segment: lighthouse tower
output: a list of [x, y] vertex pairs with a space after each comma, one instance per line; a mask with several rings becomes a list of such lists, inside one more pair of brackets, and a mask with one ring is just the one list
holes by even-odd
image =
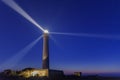
[[[64, 73], [62, 70], [58, 70], [50, 69], [49, 66], [49, 33], [46, 29], [43, 34], [43, 47], [42, 62], [42, 69], [32, 69], [21, 72], [20, 76], [21, 75], [25, 77], [37, 76], [38, 77], [46, 77], [51, 80], [56, 80], [54, 79], [61, 80], [62, 80]], [[29, 75], [28, 73], [29, 70]]]
[[43, 36], [43, 49], [42, 62], [42, 69], [49, 69], [49, 35], [48, 37], [49, 34], [47, 30], [45, 30]]

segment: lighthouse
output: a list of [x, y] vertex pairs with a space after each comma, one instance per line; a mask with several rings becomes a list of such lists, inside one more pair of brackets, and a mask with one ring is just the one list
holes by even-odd
[[49, 33], [47, 30], [45, 30], [43, 36], [43, 48], [42, 61], [42, 69], [49, 69], [49, 35], [48, 37]]

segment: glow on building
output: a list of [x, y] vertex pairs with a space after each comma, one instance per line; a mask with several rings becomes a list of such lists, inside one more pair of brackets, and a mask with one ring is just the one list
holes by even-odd
[[21, 76], [28, 78], [31, 77], [48, 77], [48, 69], [30, 69], [32, 70], [27, 70], [23, 71], [18, 75]]

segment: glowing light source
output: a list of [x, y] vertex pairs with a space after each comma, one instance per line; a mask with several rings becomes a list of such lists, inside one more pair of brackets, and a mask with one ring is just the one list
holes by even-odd
[[50, 32], [47, 30], [43, 30], [45, 31], [43, 32], [48, 34]]

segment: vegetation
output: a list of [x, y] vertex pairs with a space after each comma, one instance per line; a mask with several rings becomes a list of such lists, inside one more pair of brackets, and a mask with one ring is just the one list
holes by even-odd
[[[39, 77], [37, 76], [26, 78], [22, 76], [19, 76], [20, 72], [20, 71], [13, 71], [9, 69], [8, 70], [4, 70], [4, 71], [0, 73], [0, 80], [120, 80], [120, 77], [102, 77], [97, 75], [93, 76], [88, 76], [80, 77], [72, 75], [66, 76], [65, 76], [61, 79], [62, 78], [53, 79], [49, 79], [46, 77]], [[24, 71], [30, 69], [30, 70], [33, 68], [25, 68], [27, 69], [21, 70]]]

